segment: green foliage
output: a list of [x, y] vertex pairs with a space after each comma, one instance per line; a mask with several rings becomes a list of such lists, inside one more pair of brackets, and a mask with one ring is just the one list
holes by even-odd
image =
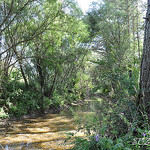
[[78, 72], [77, 77], [75, 81], [76, 82], [74, 86], [74, 89], [82, 99], [83, 98], [87, 95], [87, 92], [88, 90], [93, 88], [92, 84], [92, 80], [90, 76], [86, 74], [81, 71], [82, 72]]
[[41, 95], [37, 92], [39, 91], [34, 90], [31, 88], [28, 90], [24, 89], [24, 83], [19, 82], [14, 80], [11, 80], [13, 81], [6, 83], [4, 89], [6, 90], [2, 93], [1, 98], [1, 104], [0, 104], [5, 113], [5, 114], [9, 114], [11, 117], [12, 115], [18, 117], [22, 115], [28, 114], [32, 114], [30, 113], [38, 111], [41, 106], [40, 107]]
[[88, 150], [90, 146], [90, 144], [88, 140], [81, 138], [77, 137], [75, 140], [75, 148], [74, 146], [73, 150], [79, 150], [83, 149], [84, 150]]
[[9, 106], [9, 113], [15, 115], [15, 116], [19, 116], [31, 113], [37, 111], [40, 107], [39, 103], [40, 101], [40, 96], [37, 92], [30, 90], [32, 91], [24, 91], [20, 89], [14, 91], [9, 95], [10, 97], [10, 101], [12, 104], [13, 105]]
[[125, 145], [122, 139], [112, 140], [110, 138], [102, 137], [99, 136], [99, 137], [96, 141], [96, 136], [97, 136], [99, 135], [93, 135], [89, 137], [89, 140], [82, 138], [77, 137], [75, 141], [75, 145], [73, 149], [74, 150], [82, 150], [80, 149], [88, 150], [92, 150], [90, 149], [95, 150], [131, 150], [131, 149], [128, 144]]
[[81, 98], [80, 97], [80, 96], [73, 91], [73, 90], [69, 92], [68, 89], [65, 89], [65, 92], [61, 94], [58, 94], [58, 92], [54, 93], [52, 99], [52, 105], [56, 107], [58, 106], [62, 106], [70, 104], [75, 101]]
[[80, 149], [84, 147], [84, 145], [87, 145], [86, 150], [94, 149], [97, 150], [102, 150], [106, 149], [113, 150], [135, 149], [142, 149], [143, 147], [148, 148], [148, 143], [150, 135], [149, 128], [149, 126], [146, 119], [142, 122], [139, 114], [135, 105], [135, 104], [130, 101], [125, 100], [123, 101], [125, 102], [108, 99], [104, 99], [100, 106], [96, 106], [99, 107], [95, 110], [99, 110], [96, 113], [87, 115], [87, 116], [84, 121], [79, 118], [78, 122], [80, 122], [78, 131], [79, 129], [80, 133], [81, 131], [85, 133], [85, 137], [83, 138], [79, 138], [81, 137], [76, 138], [74, 142], [75, 145], [73, 149]]
[[51, 98], [53, 99], [52, 102], [52, 106], [57, 107], [65, 105], [64, 104], [65, 99], [64, 99], [62, 95], [55, 93], [54, 92], [54, 96]]
[[1, 118], [4, 119], [9, 117], [8, 113], [5, 112], [3, 107], [1, 108], [0, 109], [0, 120]]
[[137, 97], [139, 87], [138, 83], [139, 79], [139, 64], [141, 56], [141, 41], [139, 37], [142, 35], [142, 30], [138, 27], [142, 25], [138, 11], [137, 0], [120, 1], [118, 0], [105, 0], [99, 3], [94, 3], [91, 9], [83, 19], [82, 13], [75, 1], [69, 0], [64, 0], [63, 3], [55, 0], [23, 1], [14, 1], [12, 6], [10, 0], [2, 0], [0, 10], [2, 26], [0, 27], [0, 31], [3, 37], [0, 55], [0, 89], [2, 86], [2, 91], [0, 91], [0, 117], [3, 118], [13, 115], [17, 117], [35, 112], [43, 111], [47, 109], [59, 108], [92, 94], [102, 94], [109, 96], [109, 100], [104, 98], [103, 106], [98, 106], [100, 111], [93, 115], [86, 117], [90, 120], [84, 122], [84, 126], [81, 129], [85, 128], [86, 138], [76, 137], [74, 149], [94, 150], [99, 149], [119, 150], [126, 149], [137, 149], [141, 146], [139, 144], [131, 145], [136, 137], [141, 138], [143, 133], [149, 136], [147, 119], [144, 113], [142, 120], [135, 104], [135, 97]]
[[[87, 26], [81, 19], [82, 11], [77, 5], [75, 1], [66, 0], [62, 2], [54, 0], [52, 1], [45, 1], [41, 0], [36, 2], [34, 1], [21, 1], [18, 6], [19, 1], [11, 1], [7, 0], [0, 3], [1, 8], [0, 13], [2, 16], [0, 21], [5, 28], [0, 28], [0, 31], [4, 38], [2, 51], [0, 53], [0, 69], [1, 73], [0, 78], [0, 87], [2, 86], [5, 91], [1, 95], [4, 103], [0, 106], [6, 105], [8, 112], [17, 116], [39, 110], [43, 111], [51, 107], [58, 107], [72, 102], [79, 98], [79, 94], [75, 90], [73, 83], [78, 72], [80, 72], [84, 59], [84, 58], [88, 51], [85, 46], [85, 42], [88, 38], [89, 33], [87, 30]], [[65, 92], [66, 88], [74, 92], [73, 93]], [[6, 8], [4, 11], [3, 8], [6, 3]], [[7, 12], [12, 12], [7, 16], [6, 17]], [[12, 104], [8, 106], [7, 102]], [[2, 19], [6, 18], [6, 20]], [[1, 50], [1, 43], [0, 48]]]
[[[139, 11], [135, 6], [138, 5], [138, 1], [129, 0], [128, 2], [118, 1], [117, 2], [113, 0], [111, 1], [106, 0], [102, 2], [92, 3], [91, 8], [87, 14], [84, 19], [89, 26], [90, 35], [91, 41], [91, 49], [93, 57], [91, 57], [89, 61], [95, 65], [92, 67], [91, 76], [94, 84], [93, 93], [97, 94], [98, 93], [119, 97], [132, 97], [130, 96], [136, 97], [139, 88], [138, 83], [139, 79], [139, 75], [142, 41], [136, 37], [135, 31], [139, 34], [139, 26], [136, 25], [141, 21], [141, 26], [143, 21], [139, 20], [140, 16]], [[130, 17], [130, 12], [137, 15], [138, 17]], [[118, 3], [118, 5], [115, 4]]]

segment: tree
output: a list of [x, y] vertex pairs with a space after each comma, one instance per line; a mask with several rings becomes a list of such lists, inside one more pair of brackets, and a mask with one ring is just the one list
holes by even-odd
[[[113, 90], [114, 94], [118, 94], [122, 91], [121, 96], [126, 95], [124, 96], [130, 95], [135, 96], [136, 94], [134, 86], [136, 90], [139, 86], [136, 83], [138, 79], [139, 63], [139, 57], [140, 59], [139, 51], [141, 42], [139, 38], [139, 27], [136, 25], [140, 16], [138, 8], [138, 0], [120, 0], [122, 1], [116, 0], [103, 0], [103, 2], [95, 5], [93, 2], [93, 6], [87, 14], [85, 19], [89, 26], [90, 34], [92, 42], [91, 50], [96, 53], [98, 59], [91, 62], [95, 62], [95, 69], [92, 75], [94, 80], [93, 80], [96, 84], [97, 88], [102, 87], [110, 89], [109, 90]], [[138, 35], [137, 38], [136, 31]], [[134, 85], [133, 81], [134, 79]], [[140, 24], [141, 26], [141, 21]]]
[[150, 0], [148, 0], [148, 4], [146, 16], [145, 21], [145, 28], [144, 43], [142, 59], [141, 64], [140, 81], [140, 91], [138, 103], [142, 111], [145, 111], [147, 115], [149, 122], [150, 124]]
[[[84, 58], [87, 53], [87, 50], [84, 45], [84, 41], [88, 36], [87, 28], [85, 24], [81, 19], [81, 9], [77, 6], [75, 2], [71, 0], [65, 0], [62, 2], [59, 0], [2, 0], [0, 3], [0, 15], [2, 16], [0, 22], [0, 42], [3, 42], [0, 45], [0, 85], [5, 89], [3, 93], [0, 93], [0, 98], [4, 100], [7, 106], [6, 102], [9, 96], [15, 106], [19, 107], [20, 101], [19, 99], [14, 100], [8, 93], [12, 93], [16, 91], [21, 89], [25, 95], [34, 89], [35, 93], [39, 93], [38, 94], [39, 99], [37, 99], [32, 103], [37, 105], [34, 106], [43, 112], [44, 112], [45, 102], [45, 98], [48, 102], [53, 101], [54, 105], [56, 100], [53, 96], [55, 95], [64, 96], [64, 92], [73, 91], [72, 89], [74, 88], [76, 75], [79, 71], [83, 63]], [[30, 98], [23, 99], [21, 103], [28, 103]], [[20, 107], [22, 111], [22, 106], [20, 106]], [[18, 87], [15, 85], [18, 84]]]

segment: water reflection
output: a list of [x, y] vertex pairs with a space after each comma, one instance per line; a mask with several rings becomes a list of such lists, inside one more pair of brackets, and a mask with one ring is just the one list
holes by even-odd
[[[0, 134], [0, 149], [11, 150], [30, 149], [34, 150], [45, 149], [55, 150], [54, 149], [58, 150], [62, 150], [71, 148], [73, 145], [70, 143], [64, 144], [64, 141], [67, 137], [66, 132], [75, 132], [75, 131], [77, 127], [75, 124], [74, 117], [76, 114], [81, 117], [87, 114], [94, 112], [100, 104], [100, 101], [95, 100], [97, 101], [87, 101], [84, 105], [71, 107], [70, 109], [66, 109], [59, 114], [47, 114], [43, 116], [40, 117], [27, 119], [20, 121], [12, 123], [9, 129], [8, 129], [2, 134]], [[78, 136], [82, 136], [85, 134], [83, 133], [78, 133], [77, 137]]]

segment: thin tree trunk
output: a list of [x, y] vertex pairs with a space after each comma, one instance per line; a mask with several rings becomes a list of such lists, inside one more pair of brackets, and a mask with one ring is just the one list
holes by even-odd
[[[137, 17], [137, 42], [138, 42], [138, 56], [139, 56], [139, 61], [141, 59], [141, 50], [140, 50], [139, 22], [138, 22], [138, 17]], [[138, 15], [139, 16], [139, 15]]]
[[19, 55], [16, 49], [14, 47], [14, 52], [18, 60], [21, 72], [22, 76], [24, 80], [26, 89], [28, 89], [29, 85], [28, 87], [28, 82], [25, 74], [23, 69], [22, 60], [21, 60]]
[[41, 109], [40, 111], [43, 113], [44, 113], [44, 109], [43, 105], [44, 99], [44, 77], [42, 69], [41, 62], [39, 58], [37, 58], [37, 68], [39, 75], [39, 80], [41, 91], [41, 99], [40, 103]]
[[129, 6], [129, 0], [126, 1], [127, 5], [127, 16], [128, 22], [127, 20], [128, 26], [128, 30], [129, 38], [130, 40], [130, 19]]
[[54, 75], [53, 83], [51, 87], [49, 92], [48, 97], [51, 98], [54, 88], [54, 87], [56, 80], [57, 76], [57, 72], [55, 72], [55, 77]]
[[138, 45], [138, 49], [139, 61], [141, 58], [141, 54], [140, 45], [140, 41], [139, 32], [137, 28], [137, 37]]
[[136, 55], [135, 46], [136, 43], [135, 38], [135, 17], [133, 13], [133, 45], [134, 57], [134, 66], [135, 64], [135, 60], [136, 56], [134, 55]]

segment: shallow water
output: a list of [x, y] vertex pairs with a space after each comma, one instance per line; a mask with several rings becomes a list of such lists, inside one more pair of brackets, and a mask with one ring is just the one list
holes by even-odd
[[[5, 132], [0, 132], [0, 149], [9, 150], [41, 150], [39, 149], [45, 150], [43, 149], [52, 150], [63, 150], [68, 149], [73, 147], [73, 145], [70, 141], [66, 143], [64, 142], [67, 137], [67, 133], [71, 132], [76, 133], [76, 130], [78, 126], [75, 120], [77, 117], [81, 119], [88, 114], [94, 113], [98, 108], [101, 102], [101, 100], [91, 101], [92, 100], [88, 100], [83, 104], [85, 105], [75, 106], [64, 110], [58, 114], [47, 114], [43, 116], [37, 117], [35, 118], [25, 119], [21, 121], [16, 121], [11, 124]], [[79, 132], [75, 135], [78, 136], [84, 136], [84, 132]]]

